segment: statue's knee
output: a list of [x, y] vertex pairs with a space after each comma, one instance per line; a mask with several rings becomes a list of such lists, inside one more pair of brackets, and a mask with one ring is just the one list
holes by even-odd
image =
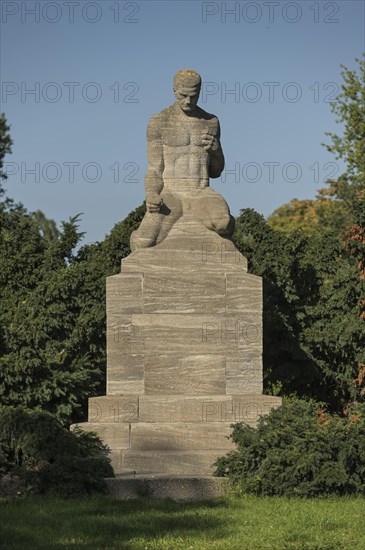
[[225, 234], [226, 236], [230, 236], [234, 234], [233, 233], [235, 228], [235, 219], [230, 213], [229, 215], [229, 219], [226, 227]]
[[228, 236], [233, 234], [235, 223], [235, 219], [229, 214], [231, 213], [225, 213], [220, 216], [214, 219], [212, 224], [214, 229], [218, 234]]
[[155, 243], [155, 239], [150, 237], [143, 237], [139, 231], [137, 230], [136, 230], [131, 233], [130, 240], [130, 247], [132, 252], [134, 252], [141, 248], [147, 248], [154, 245]]

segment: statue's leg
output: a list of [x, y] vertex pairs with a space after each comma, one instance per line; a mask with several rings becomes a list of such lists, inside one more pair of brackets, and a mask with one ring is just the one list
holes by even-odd
[[132, 252], [134, 252], [140, 248], [147, 248], [155, 245], [161, 242], [167, 235], [173, 225], [181, 215], [182, 213], [181, 201], [175, 196], [170, 193], [162, 193], [163, 203], [159, 213], [152, 213], [147, 211], [138, 229], [131, 234], [130, 242]]
[[147, 211], [145, 215], [140, 224], [139, 228], [132, 233], [130, 239], [130, 244], [132, 253], [141, 248], [147, 248], [156, 244], [156, 242], [161, 224], [161, 213], [152, 213]]
[[201, 222], [206, 227], [214, 231], [223, 236], [228, 237], [233, 234], [235, 223], [233, 216], [231, 216], [228, 204], [221, 195], [209, 187], [206, 187], [191, 201], [192, 205], [192, 212], [195, 218]]
[[157, 239], [155, 244], [158, 244], [164, 240], [177, 220], [182, 216], [182, 203], [179, 197], [175, 193], [162, 192], [161, 195], [163, 200], [163, 204], [161, 208], [161, 224]]

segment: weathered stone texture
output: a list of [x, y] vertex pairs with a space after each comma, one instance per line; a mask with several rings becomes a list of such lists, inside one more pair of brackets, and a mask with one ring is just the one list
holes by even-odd
[[149, 354], [145, 356], [145, 393], [155, 395], [167, 395], [171, 394], [184, 395], [206, 395], [225, 394], [226, 387], [225, 364], [225, 356], [206, 354], [207, 355], [181, 354], [171, 353], [169, 354]]

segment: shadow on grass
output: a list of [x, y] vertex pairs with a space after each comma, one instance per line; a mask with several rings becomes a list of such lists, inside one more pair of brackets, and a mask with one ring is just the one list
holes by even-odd
[[102, 498], [94, 498], [79, 500], [65, 500], [33, 498], [9, 503], [0, 503], [0, 548], [8, 550], [15, 549], [36, 550], [40, 549], [91, 548], [99, 549], [114, 548], [126, 550], [139, 547], [137, 542], [145, 542], [162, 537], [200, 538], [203, 534], [206, 540], [215, 540], [223, 538], [227, 535], [228, 515], [222, 511], [229, 506], [224, 499], [196, 503], [178, 503], [170, 501], [151, 501], [147, 500], [120, 502]]

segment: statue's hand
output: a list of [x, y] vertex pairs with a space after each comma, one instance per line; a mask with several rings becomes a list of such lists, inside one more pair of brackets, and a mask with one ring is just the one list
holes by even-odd
[[163, 203], [162, 197], [156, 193], [152, 193], [147, 195], [146, 202], [148, 211], [152, 213], [159, 212], [161, 207]]
[[202, 135], [202, 143], [205, 150], [209, 152], [211, 151], [213, 152], [218, 150], [219, 148], [219, 142], [217, 138], [210, 132], [209, 131], [205, 131]]

